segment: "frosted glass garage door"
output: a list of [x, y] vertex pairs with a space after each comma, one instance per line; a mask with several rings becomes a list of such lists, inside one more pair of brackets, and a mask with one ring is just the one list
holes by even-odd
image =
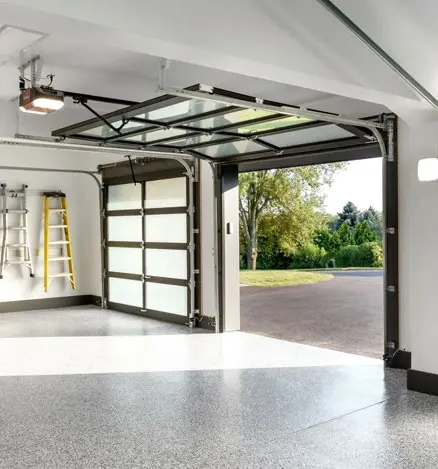
[[191, 307], [189, 303], [190, 297], [189, 281], [191, 268], [188, 247], [188, 237], [190, 220], [188, 212], [188, 189], [186, 176], [141, 182], [134, 184], [108, 185], [106, 212], [106, 260], [108, 299], [111, 307], [122, 310], [133, 311], [127, 307], [137, 307], [144, 314], [165, 319], [175, 320], [179, 316], [178, 322], [184, 322]]

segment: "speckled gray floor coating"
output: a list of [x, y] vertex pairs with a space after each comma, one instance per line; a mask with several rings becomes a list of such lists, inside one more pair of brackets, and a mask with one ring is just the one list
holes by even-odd
[[27, 377], [0, 378], [0, 467], [9, 469], [42, 468], [344, 468], [435, 468], [438, 460], [438, 399], [405, 391], [404, 372], [384, 371], [379, 365], [352, 369], [348, 367], [300, 368], [253, 370], [197, 371], [161, 373]]
[[136, 335], [163, 335], [187, 333], [210, 333], [204, 329], [196, 328], [191, 331], [187, 326], [168, 323], [138, 316], [107, 310], [103, 310], [94, 306], [81, 306], [77, 307], [8, 313], [0, 314], [0, 337], [28, 337], [93, 336]]
[[[385, 369], [377, 364], [355, 367], [341, 366], [232, 370], [97, 374], [53, 376], [0, 377], [0, 468], [11, 469], [95, 468], [208, 469], [340, 468], [359, 469], [395, 468], [399, 469], [436, 468], [438, 459], [438, 399], [406, 391], [405, 372]], [[147, 323], [142, 320], [134, 327], [129, 316], [121, 317], [108, 313], [85, 323], [71, 319], [70, 335], [108, 330], [97, 319], [119, 323], [119, 327], [113, 327], [110, 334], [121, 334]], [[42, 334], [53, 315], [28, 326], [27, 333]], [[23, 316], [11, 316], [8, 320], [10, 327], [16, 319], [17, 333]], [[64, 309], [65, 317], [78, 317]], [[61, 330], [51, 327], [51, 335]], [[130, 323], [129, 327], [123, 324], [123, 317]], [[26, 337], [23, 329], [20, 337]]]

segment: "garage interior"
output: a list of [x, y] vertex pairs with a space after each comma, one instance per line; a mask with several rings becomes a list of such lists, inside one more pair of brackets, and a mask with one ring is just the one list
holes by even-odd
[[[424, 51], [438, 41], [429, 19], [436, 7], [424, 1], [420, 6], [356, 2], [320, 0], [290, 3], [242, 0], [242, 8], [210, 2], [138, 2], [78, 5], [68, 2], [16, 0], [0, 2], [0, 180], [2, 192], [2, 277], [0, 281], [0, 468], [130, 467], [171, 468], [270, 467], [433, 467], [436, 461], [438, 366], [433, 348], [437, 338], [434, 234], [438, 225], [433, 215], [437, 185], [419, 182], [416, 169], [420, 159], [436, 157], [436, 99], [433, 79], [393, 38], [410, 31], [410, 38], [430, 36]], [[382, 361], [240, 332], [238, 174], [243, 171], [384, 156], [385, 269], [385, 341]], [[64, 106], [43, 115], [22, 111], [27, 94], [34, 113], [42, 106]], [[392, 8], [389, 35], [375, 21]]]

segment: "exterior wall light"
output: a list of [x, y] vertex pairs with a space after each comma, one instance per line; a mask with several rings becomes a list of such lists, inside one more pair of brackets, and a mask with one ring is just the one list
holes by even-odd
[[418, 161], [418, 180], [422, 182], [433, 181], [438, 180], [438, 158], [426, 158]]

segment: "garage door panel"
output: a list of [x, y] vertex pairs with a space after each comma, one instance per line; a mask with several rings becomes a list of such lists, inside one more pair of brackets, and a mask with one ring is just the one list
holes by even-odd
[[146, 184], [145, 197], [145, 209], [159, 208], [180, 207], [186, 207], [187, 203], [187, 196], [186, 177], [181, 177], [179, 178], [172, 178], [153, 181], [148, 181]]
[[150, 309], [163, 312], [181, 316], [187, 316], [187, 287], [150, 282], [146, 282], [146, 310]]
[[143, 263], [142, 254], [143, 250], [138, 248], [114, 247], [108, 247], [108, 270], [111, 272], [115, 272], [141, 275], [143, 271]]
[[161, 215], [146, 215], [145, 220], [145, 238], [146, 242], [177, 243], [187, 243], [187, 214], [163, 214]]
[[107, 210], [111, 211], [120, 210], [124, 210], [141, 209], [141, 185], [127, 184], [122, 184], [120, 185], [108, 186], [108, 193]]
[[187, 251], [183, 250], [167, 249], [146, 249], [145, 252], [146, 275], [151, 276], [187, 280], [188, 276], [187, 255]]
[[134, 242], [141, 242], [143, 238], [142, 233], [142, 216], [109, 216], [107, 223], [107, 241]]
[[114, 303], [142, 308], [143, 304], [143, 283], [140, 281], [118, 278], [111, 278], [108, 279], [108, 298], [111, 303]]

